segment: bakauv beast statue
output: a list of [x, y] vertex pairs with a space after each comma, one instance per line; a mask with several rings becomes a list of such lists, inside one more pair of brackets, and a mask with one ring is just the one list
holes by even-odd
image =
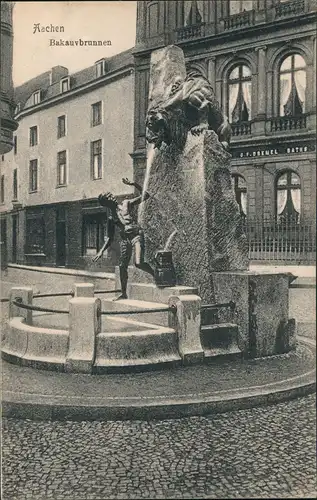
[[[191, 71], [184, 80], [179, 76], [175, 78], [167, 98], [165, 102], [155, 103], [151, 108], [151, 102], [148, 111], [146, 124], [147, 130], [146, 138], [149, 143], [153, 143], [156, 148], [160, 148], [163, 142], [168, 145], [179, 140], [179, 127], [181, 122], [184, 136], [189, 130], [194, 135], [198, 135], [204, 130], [213, 130], [217, 135], [224, 148], [228, 151], [231, 134], [231, 128], [227, 118], [222, 112], [209, 81], [197, 72]], [[175, 122], [179, 125], [175, 128]]]

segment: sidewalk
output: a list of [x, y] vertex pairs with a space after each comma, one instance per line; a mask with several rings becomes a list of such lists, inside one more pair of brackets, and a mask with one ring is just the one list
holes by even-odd
[[250, 264], [250, 271], [269, 271], [278, 273], [281, 272], [289, 272], [293, 274], [298, 277], [297, 283], [298, 282], [316, 283], [316, 267], [312, 265], [280, 265], [262, 264], [264, 263], [258, 264], [254, 263]]

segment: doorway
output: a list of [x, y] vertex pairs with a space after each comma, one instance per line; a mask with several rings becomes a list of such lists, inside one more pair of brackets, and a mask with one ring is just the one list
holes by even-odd
[[56, 211], [56, 267], [65, 267], [66, 263], [66, 228], [65, 211], [65, 207], [59, 207]]
[[7, 223], [6, 219], [1, 219], [1, 241], [0, 243], [1, 247], [1, 251], [0, 255], [1, 259], [1, 269], [6, 269], [7, 265]]
[[13, 215], [12, 218], [12, 263], [16, 263], [17, 261], [17, 248], [18, 228], [18, 215]]

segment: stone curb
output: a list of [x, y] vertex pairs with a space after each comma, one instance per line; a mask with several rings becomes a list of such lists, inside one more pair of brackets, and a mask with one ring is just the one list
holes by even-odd
[[[51, 401], [43, 402], [45, 395], [27, 394], [18, 395], [8, 391], [3, 391], [2, 398], [2, 417], [38, 420], [72, 420], [76, 421], [109, 420], [145, 420], [175, 418], [219, 413], [278, 403], [315, 392], [316, 388], [315, 369], [311, 371], [289, 379], [257, 387], [236, 389], [219, 392], [216, 396], [211, 393], [202, 397], [180, 397], [174, 399], [161, 397], [159, 402], [155, 398], [148, 400], [141, 397], [137, 401], [130, 399], [116, 401], [106, 398], [102, 403], [93, 397], [79, 404], [71, 401], [71, 398], [63, 398], [67, 401], [62, 401], [62, 397], [49, 396]], [[300, 337], [300, 341], [315, 348], [315, 343], [310, 339]]]

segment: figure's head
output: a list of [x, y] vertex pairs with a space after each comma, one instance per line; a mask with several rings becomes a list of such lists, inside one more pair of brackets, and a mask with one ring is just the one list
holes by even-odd
[[109, 192], [105, 193], [98, 196], [98, 200], [100, 204], [101, 205], [111, 209], [115, 209], [118, 205], [117, 199]]

